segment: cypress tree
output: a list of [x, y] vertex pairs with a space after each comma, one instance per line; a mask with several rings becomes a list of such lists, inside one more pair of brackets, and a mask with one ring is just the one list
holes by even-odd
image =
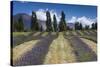
[[89, 30], [89, 25], [85, 25], [85, 30]]
[[65, 15], [63, 11], [61, 13], [61, 17], [59, 25], [59, 31], [66, 31], [66, 29], [67, 25], [66, 27]]
[[40, 29], [41, 33], [43, 31], [42, 27], [41, 25]]
[[16, 22], [17, 28], [17, 30], [20, 31], [24, 31], [23, 17], [21, 16], [20, 16], [17, 23]]
[[75, 30], [79, 30], [79, 22], [75, 22]]
[[39, 31], [39, 25], [37, 21], [37, 17], [35, 12], [33, 10], [31, 20], [31, 31]]
[[97, 22], [95, 22], [95, 28], [97, 31]]
[[84, 29], [83, 28], [82, 24], [80, 22], [79, 29], [80, 30]]
[[91, 27], [92, 25], [91, 29], [95, 29], [95, 24], [93, 22], [92, 24]]
[[18, 31], [18, 22], [13, 22], [13, 31]]
[[46, 28], [47, 26], [46, 31], [48, 32], [53, 31], [51, 20], [50, 12], [48, 10], [46, 13], [47, 20], [46, 18]]
[[56, 33], [57, 29], [57, 22], [55, 14], [53, 17], [53, 24], [54, 30]]

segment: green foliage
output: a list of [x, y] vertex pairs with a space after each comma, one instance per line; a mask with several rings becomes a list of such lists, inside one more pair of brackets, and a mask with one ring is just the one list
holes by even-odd
[[85, 25], [85, 30], [89, 30], [89, 25]]
[[65, 15], [63, 11], [62, 11], [61, 15], [61, 19], [59, 25], [59, 31], [61, 32], [62, 31], [66, 31], [66, 26]]
[[56, 33], [57, 29], [57, 20], [55, 14], [53, 17], [53, 24], [54, 30]]
[[97, 22], [95, 22], [95, 29], [97, 29]]
[[92, 24], [91, 27], [92, 25], [91, 29], [97, 29], [97, 22], [93, 23]]
[[83, 28], [83, 27], [81, 23], [80, 22], [79, 29], [82, 30]]
[[31, 31], [39, 31], [39, 25], [37, 21], [37, 17], [35, 12], [33, 10], [31, 20]]
[[75, 23], [75, 30], [82, 30], [83, 28], [82, 23], [76, 22]]
[[13, 31], [16, 31], [17, 26], [17, 22], [13, 21], [12, 25], [13, 24], [12, 26], [13, 28]]
[[41, 25], [40, 29], [41, 33], [43, 31], [42, 27]]
[[46, 18], [46, 28], [47, 26], [46, 31], [48, 32], [53, 31], [51, 20], [50, 12], [48, 10], [46, 13], [47, 20]]
[[23, 19], [21, 15], [20, 17], [17, 24], [18, 26], [18, 31], [24, 31], [24, 28]]
[[24, 31], [24, 29], [23, 18], [24, 17], [20, 16], [17, 22], [13, 22], [13, 31], [20, 31], [18, 32]]

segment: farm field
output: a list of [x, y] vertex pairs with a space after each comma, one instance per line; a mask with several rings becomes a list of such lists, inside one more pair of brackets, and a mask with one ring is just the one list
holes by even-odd
[[52, 64], [69, 63], [81, 62], [92, 61], [96, 61], [97, 59], [97, 34], [96, 30], [85, 30], [83, 31], [77, 30], [75, 31], [58, 32], [13, 32], [13, 36], [12, 45], [13, 47], [11, 48], [13, 52], [12, 55], [13, 57], [11, 59], [13, 63], [14, 66], [31, 65], [48, 64]]

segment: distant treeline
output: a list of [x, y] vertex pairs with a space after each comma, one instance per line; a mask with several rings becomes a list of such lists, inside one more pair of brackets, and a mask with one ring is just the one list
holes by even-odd
[[[53, 15], [53, 23], [51, 20], [51, 16], [49, 11], [47, 11], [46, 14], [46, 22], [45, 20], [46, 24], [46, 30], [44, 31], [50, 32], [54, 32], [52, 31], [56, 32], [59, 31], [59, 32], [68, 30], [72, 30], [68, 25], [67, 27], [67, 23], [65, 19], [65, 15], [63, 11], [61, 12], [61, 16], [59, 24], [57, 24], [57, 20], [55, 15]], [[36, 14], [33, 10], [31, 18], [31, 22], [30, 31], [43, 31], [42, 25], [40, 28], [39, 26]], [[91, 24], [91, 28], [89, 25], [85, 25], [85, 27], [83, 27], [82, 23], [78, 22], [75, 22], [74, 26], [74, 30], [86, 30], [93, 29], [97, 29], [97, 22]], [[22, 16], [21, 15], [17, 22], [13, 22], [13, 31], [17, 31], [21, 32], [22, 31], [27, 31], [24, 29], [24, 25]]]

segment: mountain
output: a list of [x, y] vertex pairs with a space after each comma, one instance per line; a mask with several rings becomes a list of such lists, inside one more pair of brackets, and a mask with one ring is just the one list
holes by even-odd
[[[24, 25], [24, 29], [26, 30], [30, 30], [31, 20], [31, 16], [27, 14], [23, 13], [20, 13], [15, 15], [14, 14], [13, 19], [14, 21], [12, 22], [17, 22], [20, 17], [21, 16], [22, 16]], [[45, 21], [39, 20], [38, 19], [39, 27], [43, 26], [42, 27], [44, 31], [46, 28]]]
[[20, 17], [21, 16], [22, 16], [24, 25], [24, 29], [30, 30], [28, 29], [30, 29], [31, 17], [30, 15], [24, 13], [20, 13], [15, 15], [14, 14], [13, 19], [14, 21], [12, 22], [17, 22]]

